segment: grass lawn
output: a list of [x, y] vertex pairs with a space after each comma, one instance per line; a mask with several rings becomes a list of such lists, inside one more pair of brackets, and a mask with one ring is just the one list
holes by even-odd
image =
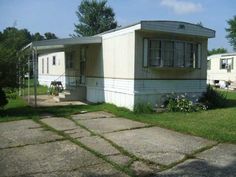
[[171, 113], [169, 112], [153, 114], [136, 114], [128, 110], [123, 108], [119, 108], [113, 105], [109, 104], [79, 105], [81, 106], [65, 106], [55, 107], [37, 108], [37, 109], [29, 107], [26, 104], [22, 99], [18, 98], [15, 100], [10, 100], [9, 103], [4, 111], [0, 112], [0, 121], [8, 121], [12, 120], [19, 119], [39, 118], [40, 113], [44, 113], [45, 112], [54, 114], [57, 116], [63, 116], [67, 117], [73, 114], [78, 113], [81, 111], [95, 111], [102, 110], [110, 112], [117, 116], [124, 117], [129, 119], [151, 124], [185, 133], [203, 137], [221, 142], [227, 142], [236, 143], [236, 92], [227, 92], [228, 103], [226, 108], [217, 109], [193, 113]]
[[[42, 95], [47, 94], [48, 90], [48, 87], [46, 86], [44, 86], [37, 84], [37, 93], [38, 95]], [[30, 95], [33, 95], [34, 93], [34, 80], [32, 79], [30, 79], [30, 90], [29, 88], [30, 92]], [[25, 82], [25, 86], [22, 90], [23, 93], [24, 91], [24, 95], [27, 95], [28, 93], [28, 82], [26, 78]]]

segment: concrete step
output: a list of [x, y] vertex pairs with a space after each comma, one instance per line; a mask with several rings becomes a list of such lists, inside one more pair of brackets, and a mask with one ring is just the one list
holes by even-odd
[[230, 90], [236, 90], [236, 82], [234, 82], [230, 84], [229, 87]]
[[58, 102], [66, 101], [70, 101], [85, 100], [86, 96], [86, 88], [84, 87], [80, 87], [80, 88], [68, 90], [65, 90], [56, 97], [54, 97], [54, 100]]

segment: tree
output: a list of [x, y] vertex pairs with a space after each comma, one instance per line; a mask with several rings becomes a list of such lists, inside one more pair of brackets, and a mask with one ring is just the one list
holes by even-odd
[[236, 52], [236, 16], [234, 16], [233, 19], [228, 20], [227, 22], [229, 26], [229, 28], [226, 28], [226, 32], [228, 32], [228, 35], [226, 37], [229, 41], [229, 42], [233, 47]]
[[208, 49], [208, 56], [216, 54], [227, 53], [227, 49], [223, 48], [216, 48], [218, 49], [213, 49], [209, 51]]
[[31, 35], [29, 31], [25, 29], [19, 30], [13, 27], [9, 27], [5, 29], [1, 35], [0, 44], [0, 86], [1, 88], [8, 87], [13, 87], [11, 88], [17, 87], [18, 83], [17, 75], [18, 75], [17, 67], [18, 61], [18, 51], [24, 46], [30, 42], [31, 42]]
[[115, 13], [114, 13], [112, 8], [108, 6], [107, 5], [107, 0], [103, 0], [99, 1], [95, 0], [82, 0], [81, 4], [78, 7], [78, 11], [76, 11], [76, 14], [79, 20], [79, 24], [75, 24], [75, 30], [74, 30], [77, 36], [90, 36], [101, 33], [108, 30], [113, 29], [117, 27], [117, 23], [115, 19]]
[[[11, 87], [9, 88], [14, 88], [18, 87], [18, 78], [19, 74], [22, 76], [26, 73], [21, 72], [19, 73], [19, 67], [26, 67], [26, 63], [27, 61], [26, 57], [25, 59], [21, 56], [19, 56], [19, 52], [24, 46], [33, 41], [37, 41], [45, 39], [40, 33], [31, 34], [27, 29], [18, 29], [14, 27], [7, 27], [7, 28], [2, 31], [4, 32], [0, 32], [0, 88]], [[47, 32], [49, 33], [45, 33], [45, 34], [46, 40], [47, 38], [55, 38], [57, 36], [53, 33]], [[17, 58], [21, 57], [21, 63]]]
[[53, 39], [57, 39], [58, 38], [55, 34], [50, 32], [46, 32], [45, 34], [44, 32], [44, 35], [46, 39], [46, 40]]
[[44, 36], [43, 36], [38, 32], [32, 35], [32, 40], [34, 41], [38, 41], [45, 40]]

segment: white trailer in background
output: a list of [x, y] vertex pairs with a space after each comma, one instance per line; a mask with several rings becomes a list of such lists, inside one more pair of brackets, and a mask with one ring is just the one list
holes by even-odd
[[209, 56], [207, 60], [208, 64], [207, 77], [207, 83], [214, 86], [222, 88], [228, 88], [233, 90], [236, 89], [236, 53], [225, 53], [223, 54], [218, 54]]

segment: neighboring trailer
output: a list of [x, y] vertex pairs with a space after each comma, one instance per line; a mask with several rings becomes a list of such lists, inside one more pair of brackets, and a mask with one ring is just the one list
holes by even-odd
[[211, 85], [217, 86], [223, 88], [224, 88], [228, 87], [233, 89], [234, 85], [236, 82], [236, 53], [226, 53], [224, 54], [219, 54], [213, 55], [208, 57], [207, 79], [207, 83]]

